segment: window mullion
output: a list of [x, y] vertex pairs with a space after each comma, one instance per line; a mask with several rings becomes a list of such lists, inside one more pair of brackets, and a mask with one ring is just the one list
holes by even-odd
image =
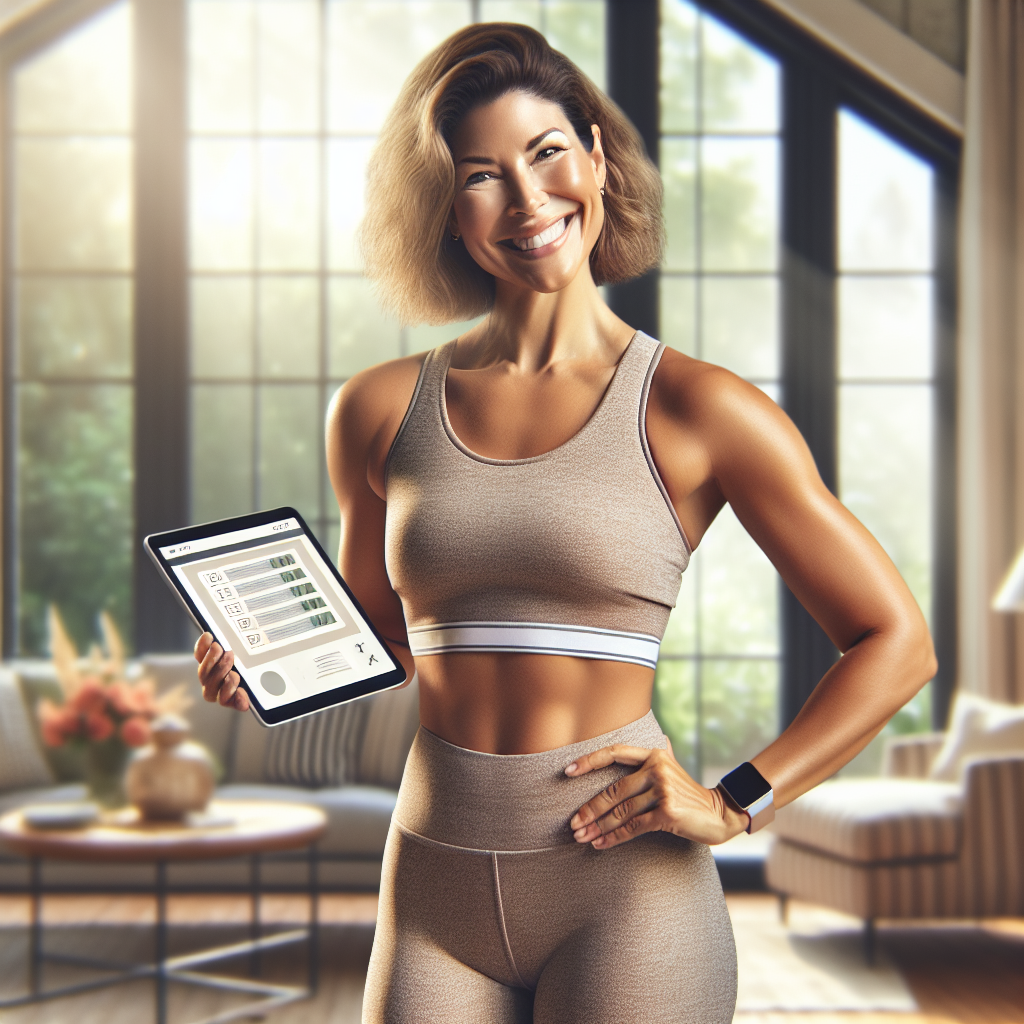
[[[648, 154], [657, 166], [659, 158], [659, 0], [607, 0], [607, 69], [608, 95], [616, 102], [640, 133]], [[655, 269], [634, 280], [609, 287], [609, 305], [614, 312], [631, 326], [654, 337], [659, 334], [659, 272]]]
[[[808, 443], [825, 485], [837, 493], [836, 294], [837, 166], [836, 123], [838, 97], [834, 82], [793, 60], [786, 64], [783, 78], [784, 140], [782, 183], [782, 349], [784, 407]], [[816, 685], [838, 656], [832, 642], [785, 585], [781, 600], [784, 662], [780, 705], [781, 727], [789, 725]]]
[[935, 301], [934, 427], [933, 532], [932, 631], [938, 666], [932, 685], [931, 711], [933, 729], [946, 729], [957, 676], [957, 540], [956, 535], [957, 483], [956, 460], [952, 455], [956, 449], [957, 240], [958, 176], [954, 167], [938, 164], [935, 178]]
[[142, 538], [152, 532], [187, 526], [189, 506], [187, 387], [188, 375], [188, 309], [186, 283], [186, 14], [184, 0], [133, 0], [135, 25], [135, 425], [135, 499], [134, 548], [135, 652], [177, 650], [187, 646], [195, 631], [154, 568], [142, 555]]

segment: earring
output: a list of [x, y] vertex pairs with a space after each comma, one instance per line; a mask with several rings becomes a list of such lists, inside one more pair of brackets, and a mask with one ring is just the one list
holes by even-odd
[[606, 196], [605, 195], [605, 190], [604, 188], [600, 188], [599, 191], [602, 197]]
[[461, 236], [460, 235], [455, 233], [456, 232], [451, 232], [451, 237], [453, 241], [457, 241], [459, 240]]

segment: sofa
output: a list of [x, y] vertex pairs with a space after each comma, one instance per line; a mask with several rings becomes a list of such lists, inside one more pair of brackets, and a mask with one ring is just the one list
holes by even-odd
[[[213, 798], [281, 800], [318, 806], [328, 815], [327, 831], [317, 845], [319, 886], [324, 891], [372, 890], [378, 888], [383, 849], [405, 761], [418, 725], [418, 694], [415, 680], [407, 687], [378, 694], [271, 730], [264, 727], [252, 716], [203, 702], [191, 654], [144, 657], [133, 668], [155, 679], [159, 691], [185, 680], [194, 688], [195, 702], [186, 713], [192, 727], [192, 737], [210, 750], [221, 776]], [[81, 759], [68, 749], [43, 747], [35, 718], [35, 705], [44, 697], [56, 697], [60, 691], [53, 668], [46, 662], [12, 661], [0, 668], [0, 814], [25, 804], [74, 801], [86, 798]], [[148, 865], [109, 865], [50, 860], [42, 864], [44, 888], [48, 891], [152, 891], [154, 869]], [[171, 891], [249, 891], [250, 875], [246, 858], [168, 864], [168, 883]], [[307, 885], [308, 858], [305, 852], [265, 855], [261, 865], [262, 885], [274, 891], [302, 891]], [[27, 892], [30, 876], [26, 860], [0, 848], [0, 892]]]
[[867, 957], [872, 957], [876, 919], [975, 918], [1024, 914], [1024, 709], [960, 694], [955, 704], [948, 732], [890, 739], [885, 753], [882, 778], [841, 779], [824, 783], [777, 812], [766, 864], [767, 884], [785, 900], [791, 897], [820, 904], [864, 919]]

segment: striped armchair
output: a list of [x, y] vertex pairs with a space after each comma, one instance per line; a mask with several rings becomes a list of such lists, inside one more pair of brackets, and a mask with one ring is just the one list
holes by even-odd
[[775, 837], [766, 862], [767, 883], [784, 901], [791, 896], [864, 918], [866, 955], [872, 959], [876, 918], [969, 918], [1024, 915], [1024, 755], [975, 760], [968, 764], [962, 783], [935, 782], [926, 777], [943, 740], [942, 733], [891, 740], [884, 762], [885, 778], [828, 781], [779, 811], [773, 829]]

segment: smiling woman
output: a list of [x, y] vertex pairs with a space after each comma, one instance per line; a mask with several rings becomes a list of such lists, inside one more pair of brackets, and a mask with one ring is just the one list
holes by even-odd
[[[560, 142], [549, 141], [549, 149], [593, 151], [595, 123], [608, 180], [604, 182], [604, 227], [589, 259], [596, 284], [618, 284], [659, 264], [664, 240], [661, 177], [646, 156], [641, 138], [626, 117], [570, 60], [548, 46], [541, 35], [519, 26], [489, 24], [468, 27], [429, 55], [410, 76], [384, 126], [368, 170], [367, 213], [360, 232], [367, 276], [378, 282], [382, 302], [405, 322], [448, 323], [477, 316], [490, 310], [494, 299], [493, 276], [474, 260], [448, 222], [456, 193], [500, 177], [493, 153], [464, 153], [457, 169], [452, 155], [460, 127], [466, 140], [464, 119], [486, 102], [518, 91], [547, 102], [557, 113]], [[535, 168], [553, 155], [541, 146], [550, 129], [516, 142]]]
[[[432, 351], [369, 367], [341, 387], [328, 416], [325, 454], [342, 521], [338, 565], [362, 605], [419, 685], [421, 726], [408, 758], [384, 858], [379, 915], [363, 1007], [364, 1022], [622, 1022], [728, 1024], [735, 1005], [736, 965], [729, 919], [709, 846], [763, 826], [774, 812], [849, 761], [935, 670], [931, 644], [917, 605], [883, 550], [824, 486], [797, 428], [762, 390], [720, 368], [673, 351], [620, 320], [603, 301], [598, 284], [641, 274], [657, 261], [662, 245], [659, 180], [633, 128], [585, 77], [530, 28], [504, 24], [474, 26], [453, 35], [412, 71], [371, 162], [363, 240], [369, 271], [386, 303], [407, 320], [451, 321], [487, 311], [482, 322]], [[710, 790], [682, 769], [650, 708], [658, 650], [691, 553], [726, 503], [843, 654], [783, 735]], [[246, 708], [230, 658], [206, 634], [196, 649], [207, 699]]]

